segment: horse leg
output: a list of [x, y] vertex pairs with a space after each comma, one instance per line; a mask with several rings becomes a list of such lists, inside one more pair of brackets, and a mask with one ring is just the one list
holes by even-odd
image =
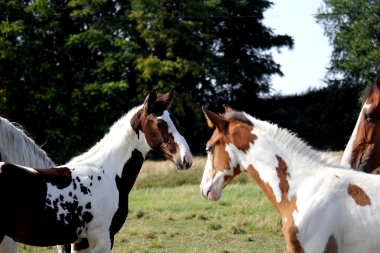
[[89, 247], [81, 249], [77, 248], [75, 250], [75, 246], [76, 245], [72, 244], [71, 249], [71, 253], [91, 253], [92, 251], [91, 252]]
[[71, 245], [69, 244], [67, 245], [57, 245], [57, 247], [58, 253], [70, 253], [71, 251]]
[[82, 238], [80, 242], [75, 243], [71, 245], [71, 252], [74, 253], [90, 253], [90, 250], [87, 238]]
[[[112, 246], [113, 242], [111, 243], [110, 235], [109, 231], [108, 231], [101, 234], [96, 234], [93, 238], [90, 234], [88, 237], [89, 248], [89, 252], [94, 253], [111, 253], [112, 251]], [[80, 251], [81, 253], [84, 251]]]
[[0, 249], [0, 253], [16, 253], [18, 249], [18, 243], [16, 242], [12, 239], [6, 236], [5, 235], [2, 241], [1, 240]]

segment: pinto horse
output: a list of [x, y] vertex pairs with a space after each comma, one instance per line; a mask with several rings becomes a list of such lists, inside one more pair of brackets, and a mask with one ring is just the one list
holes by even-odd
[[104, 138], [87, 152], [75, 158], [65, 165], [48, 169], [35, 169], [7, 163], [0, 163], [0, 192], [8, 192], [0, 197], [4, 208], [0, 209], [0, 239], [5, 235], [24, 244], [38, 246], [47, 246], [69, 244], [74, 243], [73, 250], [77, 252], [107, 253], [112, 251], [115, 234], [119, 231], [126, 219], [128, 212], [128, 195], [138, 175], [145, 157], [150, 150], [157, 149], [162, 150], [166, 157], [175, 163], [179, 170], [191, 168], [192, 156], [189, 148], [185, 140], [179, 132], [175, 119], [167, 110], [170, 104], [174, 93], [174, 89], [165, 94], [159, 94], [154, 90], [147, 96], [143, 104], [132, 109], [112, 126]]
[[307, 144], [290, 132], [275, 125], [255, 118], [244, 112], [237, 112], [226, 106], [226, 111], [222, 116], [203, 108], [209, 127], [216, 127], [206, 146], [208, 156], [200, 188], [202, 196], [209, 200], [219, 200], [221, 196], [221, 191], [234, 177], [242, 172], [247, 172], [259, 186], [281, 216], [283, 221], [283, 230], [288, 252], [296, 253], [309, 252], [327, 252], [331, 253], [344, 252], [378, 252], [380, 247], [377, 232], [380, 225], [380, 202], [378, 196], [380, 189], [380, 176], [359, 172], [340, 165], [337, 157], [313, 150]]
[[363, 101], [363, 105], [353, 132], [345, 149], [341, 162], [342, 165], [350, 165], [356, 170], [362, 171], [368, 173], [373, 172], [376, 168], [380, 167], [380, 131], [377, 130], [380, 128], [380, 74], [371, 85], [365, 90]]
[[[15, 125], [5, 118], [0, 117], [0, 161], [22, 165], [30, 167], [43, 168], [50, 168], [55, 166], [55, 165], [46, 153], [46, 152], [39, 148], [31, 138], [27, 136], [23, 130]], [[18, 249], [18, 243], [8, 237], [6, 235], [0, 245], [0, 253], [16, 253]], [[63, 253], [68, 251], [68, 246], [57, 246], [58, 252]]]

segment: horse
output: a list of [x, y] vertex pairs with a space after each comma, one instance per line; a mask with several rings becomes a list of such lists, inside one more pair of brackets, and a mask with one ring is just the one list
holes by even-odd
[[363, 105], [356, 124], [342, 157], [341, 164], [344, 165], [350, 165], [356, 170], [362, 171], [368, 173], [373, 172], [376, 168], [380, 167], [380, 131], [376, 131], [380, 126], [380, 74], [369, 87], [365, 90], [363, 100]]
[[98, 143], [83, 154], [76, 157], [64, 165], [46, 169], [32, 168], [8, 163], [0, 162], [0, 192], [8, 192], [1, 196], [1, 201], [7, 208], [0, 209], [0, 239], [7, 236], [24, 244], [36, 246], [47, 246], [72, 244], [72, 250], [76, 252], [107, 253], [112, 251], [115, 234], [120, 230], [128, 215], [128, 196], [138, 175], [146, 155], [152, 149], [161, 150], [166, 157], [175, 163], [177, 169], [182, 170], [190, 168], [192, 164], [192, 155], [187, 143], [178, 130], [178, 126], [174, 117], [167, 109], [170, 105], [174, 94], [174, 88], [167, 93], [159, 94], [154, 89], [150, 92], [142, 105], [133, 108], [112, 125], [109, 131]]
[[282, 228], [288, 251], [292, 253], [315, 252], [327, 252], [331, 253], [344, 252], [377, 252], [380, 247], [380, 242], [377, 238], [377, 232], [380, 225], [380, 202], [378, 196], [380, 189], [380, 176], [359, 172], [340, 165], [340, 160], [337, 156], [314, 150], [293, 133], [274, 124], [257, 119], [242, 111], [237, 111], [227, 106], [222, 116], [203, 108], [209, 127], [215, 126], [215, 130], [206, 145], [207, 159], [200, 187], [201, 195], [208, 200], [216, 201], [220, 199], [223, 188], [237, 175], [243, 172], [248, 173], [257, 184], [281, 216], [282, 220]]
[[[11, 123], [7, 118], [0, 117], [0, 161], [38, 168], [50, 168], [56, 166], [44, 151], [37, 146], [33, 139], [32, 139], [19, 127]], [[16, 253], [18, 249], [18, 244], [19, 243], [8, 237], [6, 235], [0, 245], [0, 253]], [[68, 246], [64, 246], [58, 245], [57, 248], [59, 253], [69, 252], [68, 250]]]

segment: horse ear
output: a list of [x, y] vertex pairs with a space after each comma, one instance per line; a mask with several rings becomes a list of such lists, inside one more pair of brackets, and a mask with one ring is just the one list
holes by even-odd
[[228, 126], [228, 122], [222, 117], [217, 114], [210, 111], [203, 107], [202, 108], [202, 109], [204, 113], [207, 120], [208, 126], [211, 127], [216, 126], [220, 131], [224, 129]]
[[225, 113], [234, 111], [234, 109], [228, 105], [227, 104], [223, 104], [223, 105], [225, 109]]
[[153, 89], [147, 96], [144, 102], [144, 106], [145, 110], [149, 111], [150, 110], [154, 108], [157, 98], [157, 93], [156, 89]]
[[164, 104], [166, 108], [170, 105], [174, 95], [175, 88], [174, 87], [167, 93], [162, 95], [162, 99]]

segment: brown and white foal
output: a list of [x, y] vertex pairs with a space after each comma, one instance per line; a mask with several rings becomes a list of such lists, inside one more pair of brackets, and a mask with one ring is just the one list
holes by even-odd
[[207, 143], [208, 157], [200, 187], [202, 196], [209, 200], [220, 200], [222, 189], [237, 175], [242, 172], [248, 172], [277, 210], [283, 219], [283, 231], [287, 246], [288, 252], [296, 253], [307, 252], [351, 253], [360, 252], [378, 252], [380, 248], [377, 232], [380, 226], [380, 201], [378, 197], [380, 190], [380, 177], [355, 171], [346, 167], [340, 167], [338, 158], [313, 150], [293, 134], [272, 124], [257, 119], [243, 112], [237, 112], [226, 106], [226, 113], [222, 116], [203, 108], [209, 126], [215, 126], [215, 131]]

